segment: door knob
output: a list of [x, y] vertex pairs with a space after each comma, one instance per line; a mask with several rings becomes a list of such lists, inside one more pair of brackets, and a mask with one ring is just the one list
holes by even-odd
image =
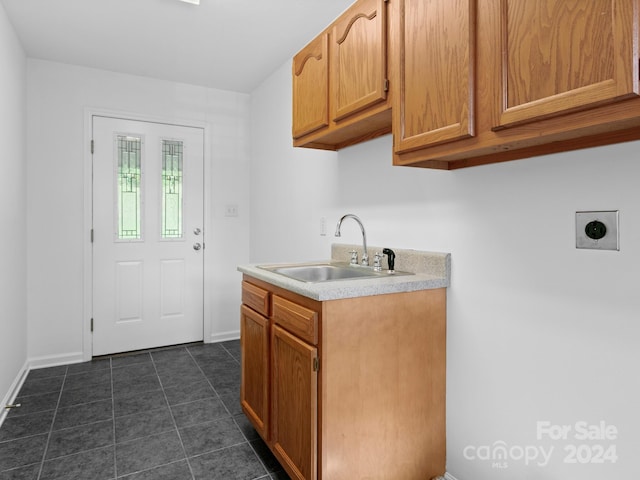
[[202, 247], [203, 246], [199, 243], [194, 243], [193, 248], [193, 249], [197, 251], [201, 249]]
[[196, 235], [200, 235], [201, 231], [201, 229], [199, 228], [195, 228], [193, 231], [194, 234]]

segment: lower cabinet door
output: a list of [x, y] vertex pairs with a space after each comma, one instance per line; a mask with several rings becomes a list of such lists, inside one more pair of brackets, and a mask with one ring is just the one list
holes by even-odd
[[293, 479], [300, 480], [317, 480], [317, 415], [318, 411], [317, 394], [317, 348], [301, 340], [275, 324], [272, 329], [272, 390], [271, 441], [275, 455]]
[[268, 442], [269, 422], [269, 344], [270, 340], [269, 329], [269, 320], [246, 306], [242, 304], [241, 311], [241, 404], [243, 410], [263, 439]]

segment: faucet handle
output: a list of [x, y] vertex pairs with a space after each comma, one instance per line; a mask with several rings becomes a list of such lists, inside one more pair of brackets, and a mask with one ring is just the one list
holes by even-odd
[[380, 252], [376, 252], [374, 255], [374, 266], [373, 264], [374, 271], [382, 271], [382, 260], [383, 256]]
[[349, 252], [351, 255], [350, 264], [353, 265], [358, 265], [358, 252], [355, 250], [353, 250]]

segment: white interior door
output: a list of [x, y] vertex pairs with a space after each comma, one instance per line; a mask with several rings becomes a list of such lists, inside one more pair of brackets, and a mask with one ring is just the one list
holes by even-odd
[[93, 167], [93, 356], [203, 340], [203, 186], [204, 130], [197, 128], [95, 116], [92, 120], [94, 146]]

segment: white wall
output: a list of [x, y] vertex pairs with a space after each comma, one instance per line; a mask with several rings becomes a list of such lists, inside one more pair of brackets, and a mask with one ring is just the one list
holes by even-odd
[[[251, 262], [292, 261], [328, 258], [335, 223], [343, 213], [355, 213], [363, 219], [371, 245], [452, 252], [452, 284], [448, 291], [447, 456], [448, 471], [459, 480], [493, 480], [637, 478], [640, 471], [637, 454], [640, 449], [640, 314], [639, 280], [640, 266], [640, 164], [637, 157], [640, 141], [450, 172], [391, 166], [391, 136], [384, 137], [334, 153], [291, 148], [291, 67], [286, 64], [263, 83], [252, 95], [251, 216]], [[574, 211], [620, 209], [620, 252], [575, 250]], [[565, 464], [566, 448], [582, 445], [582, 453], [597, 452], [596, 444], [616, 447], [618, 460], [614, 463]], [[575, 439], [577, 421], [592, 425], [602, 421], [617, 428], [617, 438], [592, 441]], [[495, 447], [501, 440], [510, 448], [505, 469], [477, 457], [483, 446]], [[573, 427], [566, 439], [536, 438], [538, 421]], [[524, 465], [519, 448], [554, 450], [547, 466]], [[358, 226], [344, 226], [341, 242], [360, 242]], [[328, 218], [328, 237], [320, 237], [320, 216]]]
[[2, 149], [0, 156], [0, 166], [3, 181], [0, 190], [0, 371], [0, 401], [9, 400], [5, 398], [25, 363], [27, 355], [26, 274], [26, 157], [26, 59], [25, 54], [6, 15], [4, 8], [0, 3], [0, 142]]
[[[89, 238], [83, 227], [85, 212], [85, 173], [89, 135], [85, 130], [85, 109], [120, 111], [169, 121], [206, 123], [210, 126], [209, 150], [206, 154], [205, 167], [212, 180], [211, 202], [205, 206], [205, 214], [213, 226], [213, 231], [206, 232], [205, 268], [211, 289], [205, 293], [212, 303], [211, 317], [204, 320], [211, 324], [211, 340], [239, 335], [238, 307], [240, 274], [235, 271], [236, 265], [247, 261], [249, 240], [249, 193], [246, 180], [248, 173], [248, 95], [30, 59], [28, 63], [28, 250], [29, 357], [33, 362], [48, 363], [76, 358], [83, 353], [83, 328], [87, 320], [83, 313], [83, 288], [86, 284], [83, 253]], [[224, 205], [228, 203], [238, 204], [240, 215], [236, 218], [224, 217]]]

